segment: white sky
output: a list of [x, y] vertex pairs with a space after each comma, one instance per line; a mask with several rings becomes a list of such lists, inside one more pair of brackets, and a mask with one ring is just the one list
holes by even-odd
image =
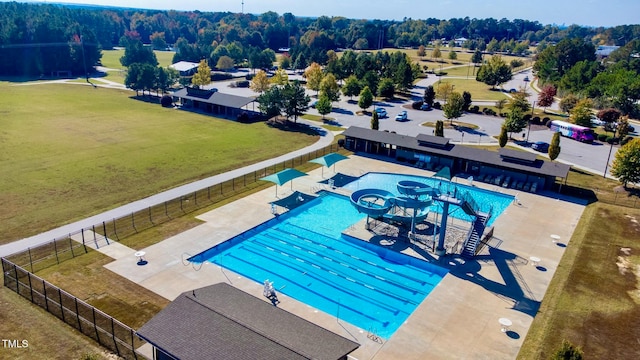
[[140, 8], [145, 9], [219, 11], [241, 12], [244, 4], [244, 12], [256, 14], [272, 11], [282, 14], [288, 12], [298, 16], [342, 16], [355, 19], [369, 19], [402, 20], [403, 18], [424, 19], [431, 17], [440, 19], [463, 18], [467, 16], [471, 18], [520, 19], [535, 21], [546, 24], [597, 26], [611, 26], [640, 23], [640, 0], [538, 0], [534, 1], [528, 0], [197, 0], [181, 1], [159, 0], [58, 0], [59, 2], [92, 4]]

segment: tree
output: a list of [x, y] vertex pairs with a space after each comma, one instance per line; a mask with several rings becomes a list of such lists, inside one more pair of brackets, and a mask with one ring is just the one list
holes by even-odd
[[275, 85], [278, 85], [283, 86], [289, 82], [289, 80], [288, 75], [284, 69], [280, 68], [281, 69], [276, 70], [274, 75], [271, 79], [270, 82]]
[[629, 127], [628, 116], [623, 116], [618, 122], [618, 124], [616, 130], [616, 134], [619, 139], [621, 139], [628, 135], [630, 131]]
[[475, 51], [471, 58], [471, 62], [475, 64], [474, 65], [483, 63], [482, 62], [482, 53], [479, 49]]
[[320, 84], [320, 90], [321, 94], [325, 95], [331, 102], [339, 100], [340, 96], [340, 90], [335, 77], [332, 73], [328, 73], [322, 80]]
[[640, 182], [640, 138], [634, 138], [624, 145], [617, 151], [611, 167], [611, 175], [616, 176], [626, 189], [629, 183], [636, 183]]
[[371, 106], [373, 102], [373, 94], [367, 85], [361, 91], [359, 95], [358, 105], [361, 109], [365, 110]]
[[512, 111], [515, 109], [519, 109], [522, 114], [526, 114], [530, 109], [530, 105], [526, 93], [522, 92], [518, 92], [513, 94], [511, 98], [508, 102], [507, 107]]
[[272, 117], [281, 114], [281, 110], [282, 106], [283, 96], [281, 88], [277, 86], [273, 86], [275, 87], [268, 88], [257, 98], [259, 111], [268, 117]]
[[454, 85], [450, 83], [440, 81], [436, 89], [436, 96], [440, 99], [441, 99], [445, 102], [446, 102], [448, 98], [453, 91], [454, 89]]
[[316, 96], [320, 88], [320, 85], [324, 76], [322, 68], [318, 63], [314, 62], [306, 69], [303, 76], [307, 79], [307, 87], [312, 90], [316, 91]]
[[457, 53], [455, 51], [451, 50], [448, 55], [448, 58], [451, 60], [456, 60], [457, 58]]
[[561, 346], [550, 359], [552, 360], [582, 360], [583, 356], [582, 352], [579, 347], [574, 347], [571, 343], [564, 339]]
[[578, 125], [587, 127], [591, 127], [591, 121], [592, 113], [591, 109], [592, 107], [592, 103], [590, 99], [583, 99], [578, 102], [575, 107], [571, 110], [570, 114], [570, 118], [572, 122]]
[[463, 111], [464, 104], [464, 100], [461, 94], [457, 92], [452, 92], [449, 97], [448, 101], [443, 105], [442, 109], [445, 117], [450, 120], [450, 123], [452, 123], [452, 119], [457, 119], [462, 115]]
[[322, 119], [324, 119], [325, 115], [331, 112], [332, 110], [332, 103], [328, 96], [324, 95], [326, 94], [321, 94], [319, 99], [317, 103], [316, 104], [316, 110], [322, 115]]
[[515, 132], [519, 133], [521, 131], [527, 126], [527, 121], [524, 115], [525, 115], [519, 107], [516, 107], [511, 110], [507, 116], [503, 125], [504, 128], [511, 134]]
[[421, 58], [424, 58], [426, 55], [426, 51], [424, 45], [420, 45], [417, 51], [417, 56]]
[[432, 106], [436, 95], [433, 85], [429, 85], [425, 88], [423, 98], [424, 103], [426, 103], [430, 106]]
[[548, 152], [549, 157], [552, 161], [554, 160], [558, 157], [561, 151], [560, 142], [560, 132], [555, 132], [553, 135], [550, 146], [549, 145]]
[[553, 104], [555, 100], [556, 90], [555, 86], [552, 85], [552, 84], [548, 84], [543, 87], [538, 95], [537, 104], [545, 109]]
[[120, 59], [121, 64], [126, 67], [130, 66], [131, 64], [138, 63], [142, 63], [149, 64], [155, 67], [159, 64], [155, 55], [155, 54], [150, 47], [145, 47], [140, 40], [131, 39], [127, 44], [124, 54]]
[[508, 101], [508, 100], [503, 98], [497, 101], [496, 100], [495, 106], [498, 110], [499, 113], [502, 114], [502, 111], [505, 107]]
[[562, 98], [559, 104], [560, 109], [564, 112], [566, 113], [570, 113], [571, 111], [576, 105], [579, 101], [579, 98], [572, 94], [568, 94]]
[[351, 98], [355, 95], [359, 94], [361, 90], [360, 84], [356, 76], [354, 75], [350, 75], [346, 80], [342, 88], [342, 91], [345, 96], [349, 96]]
[[440, 48], [437, 46], [433, 49], [432, 54], [432, 58], [439, 59], [440, 59], [442, 55], [441, 52]]
[[287, 118], [294, 117], [294, 122], [297, 122], [297, 116], [308, 109], [310, 100], [309, 96], [306, 93], [300, 82], [296, 80], [292, 83], [287, 83], [282, 89], [282, 111], [286, 114]]
[[382, 78], [378, 86], [378, 96], [383, 97], [388, 99], [394, 97], [395, 89], [394, 84], [392, 79], [388, 78]]
[[375, 130], [379, 130], [379, 120], [378, 113], [374, 111], [371, 118], [371, 129]]
[[505, 147], [508, 141], [507, 129], [504, 125], [501, 127], [501, 131], [498, 138], [499, 144], [500, 147], [503, 148]]
[[265, 71], [261, 70], [259, 70], [254, 76], [251, 81], [250, 86], [251, 90], [261, 93], [265, 92], [270, 86], [270, 81]]
[[488, 62], [482, 65], [478, 71], [476, 78], [477, 81], [482, 82], [489, 85], [493, 88], [504, 83], [512, 79], [512, 74], [510, 66], [503, 61], [500, 55], [494, 55]]
[[441, 120], [437, 120], [435, 126], [434, 135], [440, 137], [444, 137], [444, 122]]
[[220, 57], [217, 62], [216, 67], [226, 72], [234, 67], [235, 64], [233, 59], [230, 57], [225, 55]]
[[174, 85], [179, 78], [179, 72], [172, 68], [166, 67], [168, 68], [156, 67], [156, 83], [155, 88], [159, 90], [164, 94]]
[[472, 103], [472, 98], [470, 92], [466, 91], [463, 91], [462, 96], [464, 101], [463, 110], [465, 112], [469, 110], [470, 106]]
[[200, 61], [198, 66], [197, 71], [193, 76], [191, 82], [196, 88], [202, 87], [207, 85], [211, 83], [211, 70], [206, 61], [204, 59]]
[[607, 124], [611, 124], [615, 123], [619, 119], [621, 115], [620, 111], [614, 108], [608, 108], [606, 109], [601, 110], [597, 113], [597, 117], [601, 120], [605, 122], [605, 129], [608, 127]]
[[291, 58], [290, 56], [282, 56], [279, 64], [281, 69], [287, 69], [291, 68], [292, 65]]

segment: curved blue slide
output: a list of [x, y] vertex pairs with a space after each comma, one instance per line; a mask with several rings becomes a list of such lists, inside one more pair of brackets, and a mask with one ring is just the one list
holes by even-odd
[[351, 195], [351, 202], [353, 206], [355, 206], [358, 211], [366, 214], [372, 217], [377, 218], [381, 217], [389, 211], [393, 205], [390, 200], [394, 197], [394, 194], [388, 191], [380, 189], [363, 189], [355, 191]]

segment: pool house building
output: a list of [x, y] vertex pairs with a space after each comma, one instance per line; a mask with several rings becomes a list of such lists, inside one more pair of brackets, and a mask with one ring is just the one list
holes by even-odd
[[343, 133], [345, 137], [345, 148], [353, 151], [372, 154], [385, 157], [389, 157], [401, 162], [406, 162], [431, 171], [437, 171], [445, 167], [450, 169], [452, 175], [456, 174], [497, 185], [535, 192], [542, 190], [552, 190], [557, 178], [566, 179], [571, 166], [566, 164], [538, 159], [536, 154], [527, 152], [501, 148], [497, 152], [474, 147], [457, 144], [452, 144], [448, 138], [422, 134], [418, 134], [416, 137], [352, 126]]

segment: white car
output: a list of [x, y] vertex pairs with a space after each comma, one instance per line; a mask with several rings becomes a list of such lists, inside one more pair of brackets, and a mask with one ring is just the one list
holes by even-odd
[[387, 115], [387, 111], [383, 108], [376, 108], [375, 111], [378, 115], [378, 118], [385, 118], [389, 115]]
[[396, 114], [395, 121], [406, 121], [408, 120], [408, 116], [407, 111], [401, 111], [397, 116]]

